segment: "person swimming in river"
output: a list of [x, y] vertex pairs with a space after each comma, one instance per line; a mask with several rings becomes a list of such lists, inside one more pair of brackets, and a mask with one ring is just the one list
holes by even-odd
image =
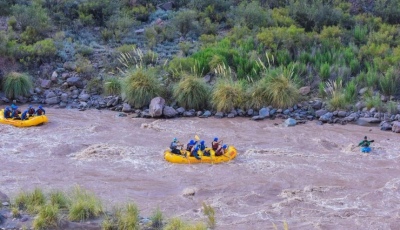
[[361, 145], [361, 152], [365, 153], [369, 153], [371, 151], [370, 144], [375, 141], [373, 140], [368, 141], [367, 135], [366, 137], [365, 135], [364, 140], [361, 141], [358, 145], [359, 148]]

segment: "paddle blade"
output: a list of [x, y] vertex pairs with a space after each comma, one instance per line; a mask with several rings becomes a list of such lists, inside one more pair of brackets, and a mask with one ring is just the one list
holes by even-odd
[[197, 141], [201, 140], [200, 139], [198, 135], [195, 135], [195, 140]]

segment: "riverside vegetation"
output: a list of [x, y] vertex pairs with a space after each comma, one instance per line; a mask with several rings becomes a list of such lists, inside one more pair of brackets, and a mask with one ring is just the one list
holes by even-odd
[[[168, 103], [188, 109], [208, 109], [224, 112], [237, 108], [246, 109], [258, 109], [268, 106], [285, 109], [307, 98], [299, 96], [298, 87], [309, 86], [312, 92], [307, 96], [324, 98], [329, 109], [352, 109], [357, 100], [372, 103], [374, 96], [385, 102], [396, 100], [399, 92], [400, 51], [399, 40], [400, 4], [396, 1], [295, 1], [241, 1], [225, 0], [197, 2], [192, 0], [164, 1], [89, 0], [81, 2], [44, 0], [26, 1], [8, 1], [2, 1], [0, 13], [2, 21], [0, 33], [1, 75], [4, 79], [2, 89], [5, 96], [2, 100], [15, 99], [22, 102], [57, 104], [61, 107], [72, 106], [96, 107], [95, 95], [120, 95], [122, 100], [135, 108], [146, 108], [153, 97], [162, 96]], [[394, 105], [390, 103], [382, 106], [382, 110], [390, 110]], [[81, 105], [79, 101], [92, 102]], [[360, 89], [364, 89], [362, 95], [358, 94]]]
[[6, 205], [0, 208], [0, 225], [6, 229], [58, 229], [83, 229], [90, 226], [96, 226], [96, 229], [110, 230], [117, 229], [143, 229], [150, 230], [154, 229], [175, 230], [199, 230], [214, 229], [216, 225], [215, 214], [214, 208], [203, 202], [203, 212], [206, 222], [190, 223], [186, 222], [177, 217], [166, 220], [159, 208], [156, 208], [150, 218], [141, 217], [138, 207], [133, 203], [128, 203], [121, 206], [114, 206], [110, 210], [106, 210], [103, 205], [101, 200], [94, 194], [76, 185], [70, 192], [52, 191], [46, 194], [42, 189], [37, 188], [30, 192], [19, 192], [11, 203], [7, 202], [1, 202]]

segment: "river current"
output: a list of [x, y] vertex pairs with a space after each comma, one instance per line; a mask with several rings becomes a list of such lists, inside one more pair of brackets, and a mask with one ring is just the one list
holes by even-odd
[[[380, 131], [378, 127], [366, 127], [354, 125], [319, 125], [314, 121], [292, 127], [282, 127], [283, 119], [255, 121], [244, 118], [225, 119], [208, 118], [144, 119], [118, 116], [116, 112], [97, 110], [84, 111], [48, 108], [49, 123], [37, 127], [21, 128], [0, 124], [0, 190], [12, 198], [21, 191], [29, 191], [37, 187], [47, 191], [54, 189], [68, 190], [77, 185], [96, 193], [109, 207], [131, 201], [138, 205], [141, 215], [149, 216], [158, 206], [166, 217], [177, 217], [193, 222], [206, 220], [201, 211], [203, 201], [215, 209], [217, 230], [273, 229], [273, 223], [281, 229], [285, 221], [291, 229], [400, 229], [400, 134]], [[163, 160], [163, 153], [175, 136], [184, 143], [193, 138], [196, 134], [209, 144], [216, 135], [226, 144], [235, 146], [239, 152], [237, 158], [227, 164], [173, 164]], [[366, 136], [374, 141], [371, 154], [362, 154], [356, 146]], [[183, 196], [185, 190], [195, 190], [195, 196]]]

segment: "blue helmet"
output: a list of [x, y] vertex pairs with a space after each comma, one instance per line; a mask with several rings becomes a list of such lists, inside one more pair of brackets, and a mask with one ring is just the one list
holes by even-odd
[[190, 140], [189, 144], [192, 145], [196, 144], [195, 143], [195, 141], [194, 140]]
[[17, 107], [17, 106], [13, 104], [12, 103], [11, 108], [13, 108], [13, 109]]
[[201, 139], [200, 144], [204, 145], [206, 143], [204, 142], [206, 141], [202, 140]]
[[7, 106], [5, 109], [6, 110], [10, 110], [10, 107]]
[[42, 109], [42, 105], [39, 105], [38, 108]]
[[177, 138], [175, 138], [177, 137], [173, 138], [173, 142], [177, 142]]
[[199, 149], [197, 145], [194, 150], [194, 151], [198, 151]]
[[214, 141], [218, 141], [218, 137], [214, 137]]
[[224, 149], [228, 148], [227, 147], [226, 143], [225, 146], [224, 144], [222, 148]]
[[32, 105], [29, 105], [28, 108], [32, 108]]

